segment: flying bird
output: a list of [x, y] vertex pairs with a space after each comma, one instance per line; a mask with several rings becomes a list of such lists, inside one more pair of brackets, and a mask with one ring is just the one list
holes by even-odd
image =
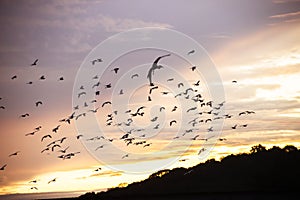
[[24, 118], [29, 117], [29, 114], [27, 113], [20, 115], [20, 118]]
[[102, 106], [103, 107], [107, 104], [111, 104], [111, 102], [109, 101], [107, 101], [103, 103]]
[[36, 131], [40, 131], [40, 130], [42, 127], [43, 126], [39, 126], [35, 128]]
[[35, 104], [37, 108], [38, 106], [43, 104], [42, 101], [37, 101]]
[[183, 87], [185, 85], [182, 83], [180, 83], [176, 86], [178, 86], [178, 88]]
[[170, 121], [169, 125], [172, 126], [173, 123], [177, 123], [177, 121], [175, 120], [171, 120], [173, 121]]
[[127, 155], [122, 156], [122, 159], [126, 158], [130, 155], [129, 154], [125, 154]]
[[193, 108], [189, 108], [187, 111], [187, 113], [191, 111], [193, 111], [197, 109], [197, 107], [191, 107]]
[[39, 59], [37, 59], [30, 65], [32, 66], [36, 66]]
[[52, 138], [52, 136], [48, 134], [49, 135], [45, 135], [41, 138], [41, 142], [43, 142], [44, 139], [48, 138]]
[[99, 81], [93, 85], [92, 88], [97, 87], [101, 86], [100, 85], [100, 82]]
[[205, 148], [201, 148], [198, 153], [198, 155], [199, 155], [206, 150]]
[[76, 139], [79, 139], [84, 136], [81, 134], [79, 135], [78, 136], [77, 134]]
[[34, 83], [32, 81], [28, 81], [30, 82], [25, 83], [30, 85]]
[[175, 107], [170, 111], [172, 112], [176, 111], [178, 107], [177, 106], [173, 106]]
[[133, 74], [131, 77], [131, 79], [139, 77], [139, 75], [137, 74]]
[[41, 153], [45, 153], [43, 152], [48, 151], [50, 150], [49, 147], [46, 148], [41, 151]]
[[99, 79], [98, 75], [96, 75], [91, 79]]
[[102, 168], [98, 167], [100, 168], [98, 168], [95, 170], [93, 171], [97, 171], [95, 172], [102, 170]]
[[195, 50], [192, 50], [188, 52], [187, 55], [191, 55], [191, 54], [195, 53]]
[[64, 79], [65, 78], [61, 77], [60, 76], [59, 81], [63, 81]]
[[0, 106], [0, 109], [5, 109], [5, 107], [4, 106]]
[[56, 178], [53, 179], [49, 181], [48, 180], [48, 184], [53, 183], [51, 182], [56, 182]]
[[237, 81], [235, 80], [233, 80], [232, 83], [237, 83]]
[[95, 59], [91, 61], [92, 65], [94, 65], [98, 62], [102, 62], [104, 61], [100, 58], [96, 59]]
[[148, 72], [147, 76], [148, 80], [149, 78], [150, 86], [154, 86], [153, 82], [152, 81], [152, 77], [154, 74], [154, 72], [155, 70], [163, 68], [163, 66], [162, 65], [158, 65], [159, 60], [163, 58], [171, 55], [172, 54], [167, 54], [162, 56], [161, 56], [156, 59], [153, 63], [151, 67]]
[[79, 99], [82, 95], [86, 95], [86, 92], [81, 92], [79, 94], [78, 92], [78, 97]]
[[193, 71], [197, 70], [196, 69], [196, 66], [192, 66], [191, 69]]
[[7, 166], [7, 164], [4, 164], [0, 169], [1, 170], [3, 171], [3, 169], [4, 171]]
[[61, 126], [60, 125], [56, 126], [56, 127], [52, 129], [52, 132], [58, 133], [57, 132], [59, 128]]
[[98, 111], [99, 107], [94, 110], [92, 109], [88, 111], [90, 112], [96, 113]]
[[192, 85], [196, 86], [199, 86], [200, 84], [200, 80], [197, 81], [197, 82]]
[[17, 156], [20, 152], [21, 151], [17, 151], [17, 152], [11, 154], [7, 157]]
[[65, 153], [66, 153], [66, 152], [69, 148], [69, 146], [64, 149], [58, 150], [58, 152]]
[[35, 131], [33, 131], [33, 132], [25, 134], [25, 136], [33, 135], [37, 132]]
[[15, 75], [10, 78], [13, 80], [17, 78], [17, 75]]
[[230, 128], [235, 129], [237, 128], [237, 124], [236, 124]]
[[171, 78], [167, 79], [167, 82], [173, 81], [174, 79], [175, 78]]
[[153, 90], [158, 89], [158, 86], [157, 86], [150, 88], [149, 93], [150, 94], [151, 94]]
[[38, 79], [41, 80], [45, 80], [46, 79], [44, 75], [43, 75]]
[[105, 85], [106, 90], [107, 89], [112, 87], [110, 82], [109, 84]]
[[115, 68], [110, 71], [114, 71], [116, 75], [118, 72], [119, 68]]
[[61, 148], [61, 146], [57, 144], [54, 144], [51, 149], [52, 151], [52, 153], [55, 149], [55, 147], [57, 147]]

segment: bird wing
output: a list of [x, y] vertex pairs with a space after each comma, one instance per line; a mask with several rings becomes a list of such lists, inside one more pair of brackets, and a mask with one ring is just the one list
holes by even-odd
[[166, 57], [171, 55], [172, 54], [168, 54], [161, 56], [156, 59], [153, 63], [153, 64], [157, 64], [161, 58]]

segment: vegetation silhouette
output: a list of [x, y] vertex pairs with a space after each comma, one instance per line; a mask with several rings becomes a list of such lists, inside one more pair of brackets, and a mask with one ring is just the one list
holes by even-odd
[[[286, 194], [299, 192], [300, 164], [300, 150], [293, 146], [288, 145], [283, 148], [275, 146], [267, 150], [265, 147], [259, 144], [251, 148], [250, 153], [242, 153], [235, 155], [232, 154], [223, 158], [219, 161], [212, 159], [206, 161], [188, 169], [184, 168], [178, 168], [171, 170], [161, 170], [151, 175], [148, 179], [130, 184], [126, 187], [120, 188], [112, 188], [105, 192], [95, 193], [87, 193], [79, 197], [79, 199], [130, 199], [134, 198], [143, 199], [157, 199], [156, 197], [172, 197], [178, 198], [178, 196], [185, 197], [188, 195], [200, 195], [232, 193], [238, 194], [243, 193], [251, 194], [252, 193], [259, 193], [278, 194], [278, 192]], [[269, 199], [265, 197], [261, 199]]]

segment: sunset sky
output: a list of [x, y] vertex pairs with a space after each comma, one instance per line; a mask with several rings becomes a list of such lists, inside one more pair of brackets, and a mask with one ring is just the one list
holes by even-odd
[[[207, 158], [220, 158], [231, 153], [248, 152], [252, 146], [260, 143], [268, 147], [290, 144], [300, 147], [300, 38], [300, 0], [222, 0], [184, 1], [116, 0], [108, 1], [76, 0], [72, 1], [62, 0], [46, 1], [28, 0], [1, 0], [0, 5], [0, 82], [0, 104], [4, 109], [0, 108], [0, 167], [7, 165], [0, 173], [0, 194], [47, 192], [83, 191], [96, 191], [117, 186], [121, 183], [129, 183], [147, 178], [151, 174], [162, 168], [187, 167], [195, 165]], [[234, 115], [231, 119], [225, 120], [218, 137], [227, 139], [213, 144], [208, 144], [213, 148], [208, 156], [200, 160], [197, 153], [204, 146], [203, 141], [173, 140], [177, 125], [185, 131], [184, 123], [190, 118], [184, 115], [178, 116], [176, 125], [169, 127], [169, 122], [174, 115], [166, 120], [158, 138], [152, 138], [150, 148], [127, 147], [115, 139], [124, 135], [115, 127], [105, 126], [106, 117], [111, 111], [109, 105], [102, 108], [101, 104], [107, 100], [115, 100], [117, 108], [121, 109], [129, 101], [128, 108], [135, 110], [143, 103], [143, 94], [147, 96], [148, 88], [144, 84], [149, 80], [138, 77], [141, 82], [131, 83], [131, 75], [137, 70], [141, 70], [150, 66], [154, 59], [168, 52], [160, 50], [146, 50], [130, 53], [119, 58], [112, 64], [120, 68], [119, 76], [115, 75], [108, 66], [100, 80], [101, 94], [94, 107], [88, 109], [100, 108], [96, 115], [88, 114], [84, 123], [72, 121], [70, 125], [58, 121], [74, 113], [73, 107], [79, 102], [82, 108], [83, 102], [78, 101], [77, 95], [80, 91], [80, 70], [91, 60], [85, 59], [96, 46], [110, 37], [128, 30], [147, 27], [156, 27], [165, 30], [175, 30], [193, 39], [201, 45], [218, 73], [225, 97], [214, 104], [215, 106], [225, 100], [224, 113]], [[98, 158], [95, 149], [97, 143], [87, 142], [89, 132], [95, 134], [89, 116], [96, 116], [98, 124], [108, 138], [115, 138], [112, 143], [121, 154], [112, 151], [108, 148], [103, 147], [104, 157]], [[190, 66], [178, 56], [172, 55], [160, 62], [176, 69], [178, 74], [192, 82], [199, 79], [190, 75]], [[59, 159], [57, 150], [41, 153], [49, 142], [64, 137], [61, 149], [69, 147], [68, 152], [81, 152], [69, 159]], [[125, 101], [119, 96], [106, 93], [104, 87], [111, 80], [113, 89], [119, 92], [120, 87], [136, 88]], [[169, 96], [155, 99], [169, 110], [178, 102]], [[140, 127], [149, 126], [148, 121], [156, 115], [147, 104], [145, 111], [152, 112], [137, 122]], [[156, 71], [155, 77], [166, 80], [171, 73], [161, 70], [164, 74], [160, 76]], [[167, 84], [162, 84], [154, 95], [169, 89]], [[255, 111], [255, 114], [238, 116], [239, 113], [247, 110]], [[86, 84], [94, 84], [98, 81], [86, 76]], [[25, 136], [39, 126], [43, 127], [33, 135]], [[52, 139], [48, 138], [41, 142], [41, 137], [48, 134], [52, 135]], [[203, 96], [208, 98], [212, 91], [203, 91]], [[29, 117], [23, 119], [18, 116], [29, 112]], [[60, 124], [58, 134], [51, 130]], [[43, 101], [42, 105], [35, 107], [36, 101]], [[198, 131], [206, 132], [210, 124]], [[39, 58], [37, 66], [29, 65]], [[78, 134], [84, 135], [81, 140], [75, 139]], [[201, 83], [212, 81], [202, 77]], [[38, 80], [43, 74], [47, 80]], [[8, 156], [19, 151], [18, 156]], [[129, 158], [121, 159], [127, 152]], [[244, 124], [248, 124], [246, 128], [239, 127]], [[143, 170], [135, 172], [136, 167]], [[143, 66], [134, 66], [145, 62]], [[188, 159], [180, 163], [179, 159]], [[48, 184], [55, 177], [56, 181]], [[231, 128], [236, 124], [237, 130]], [[116, 46], [123, 44], [121, 40]], [[37, 179], [37, 183], [29, 182]], [[64, 80], [58, 81], [61, 76]], [[15, 74], [17, 78], [11, 79]], [[100, 166], [101, 170], [95, 171]], [[138, 56], [138, 61], [134, 60]]]

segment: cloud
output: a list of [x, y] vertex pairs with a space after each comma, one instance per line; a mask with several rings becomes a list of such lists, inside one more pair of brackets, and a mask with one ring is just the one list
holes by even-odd
[[300, 2], [300, 0], [273, 0], [273, 3], [278, 4], [291, 3]]
[[288, 18], [298, 16], [300, 17], [300, 11], [296, 11], [298, 12], [293, 12], [281, 14], [270, 16], [270, 18]]
[[154, 27], [165, 28], [171, 28], [174, 26], [165, 23], [151, 22], [147, 22], [139, 19], [135, 19], [125, 18], [124, 19], [118, 18], [113, 18], [108, 16], [102, 15], [100, 15], [100, 18], [99, 23], [104, 27], [105, 31], [110, 32], [119, 32], [128, 30], [136, 28]]

